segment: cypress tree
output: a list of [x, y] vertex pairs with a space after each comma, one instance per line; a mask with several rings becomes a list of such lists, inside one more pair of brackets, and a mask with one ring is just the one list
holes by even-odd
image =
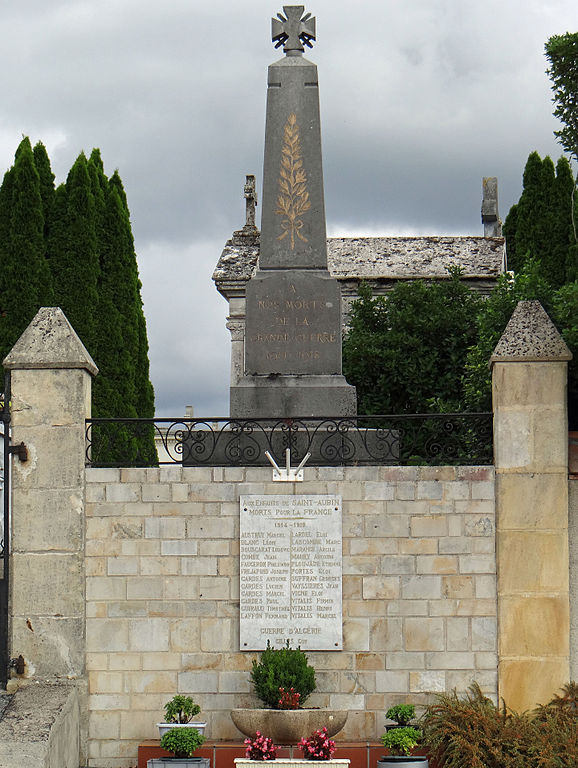
[[530, 258], [542, 258], [548, 242], [548, 231], [551, 227], [551, 209], [552, 189], [555, 176], [553, 163], [548, 156], [543, 162], [537, 152], [532, 152], [529, 157], [523, 175], [523, 191], [517, 206], [516, 246], [515, 262], [511, 267], [518, 272]]
[[[145, 318], [141, 301], [138, 316], [139, 343], [136, 373], [136, 384], [137, 408], [141, 418], [150, 419], [154, 418], [155, 409], [154, 404], [154, 390], [149, 374], [148, 342]], [[146, 425], [141, 433], [139, 443], [139, 453], [143, 464], [153, 464], [159, 461], [154, 440], [155, 430], [153, 424]]]
[[554, 212], [553, 227], [551, 235], [551, 247], [547, 261], [543, 263], [543, 275], [550, 283], [556, 289], [572, 279], [572, 254], [571, 249], [574, 242], [572, 220], [572, 209], [574, 181], [570, 164], [566, 157], [561, 156], [558, 161], [556, 167], [556, 178], [554, 183], [552, 201]]
[[508, 270], [516, 271], [520, 269], [516, 256], [516, 238], [518, 211], [518, 204], [513, 204], [508, 213], [505, 219], [503, 227], [503, 232], [506, 242], [506, 265]]
[[[126, 300], [126, 286], [124, 281], [122, 232], [119, 227], [119, 210], [123, 208], [116, 192], [111, 194], [107, 184], [105, 197], [103, 188], [102, 193], [103, 206], [101, 235], [99, 239], [100, 271], [97, 335], [94, 353], [95, 361], [99, 367], [99, 374], [93, 383], [93, 416], [97, 418], [123, 417], [134, 418], [137, 414], [134, 405], [134, 343], [127, 337], [119, 304]], [[132, 463], [137, 457], [137, 443], [130, 431], [125, 425], [104, 425], [98, 428], [98, 437], [105, 444], [97, 452], [100, 463]], [[94, 178], [101, 174], [105, 178], [101, 169], [96, 168]]]
[[[93, 416], [115, 418], [154, 417], [154, 393], [149, 377], [148, 345], [135, 250], [126, 195], [117, 171], [109, 180], [105, 175], [100, 151], [94, 148], [88, 160], [82, 152], [71, 168], [65, 183], [54, 189], [54, 177], [45, 148], [40, 142], [33, 149], [26, 138], [16, 152], [14, 165], [5, 175], [0, 190], [0, 354], [6, 355], [41, 305], [59, 304], [101, 370], [93, 384]], [[110, 434], [102, 427], [92, 448], [102, 447], [101, 462], [130, 463], [155, 463], [154, 428], [147, 427], [137, 435], [126, 427], [114, 426], [114, 449], [105, 445]]]
[[0, 216], [0, 306], [2, 310], [0, 318], [0, 361], [6, 355], [41, 306], [52, 302], [51, 278], [45, 256], [46, 248], [44, 233], [45, 224], [40, 179], [29, 138], [24, 138], [16, 151], [14, 166], [5, 176], [0, 201], [2, 212]]
[[54, 183], [55, 177], [52, 171], [50, 161], [45, 146], [39, 141], [34, 147], [33, 152], [35, 165], [39, 175], [40, 183], [40, 190], [44, 219], [44, 229], [45, 241], [48, 241], [51, 222], [55, 191]]
[[572, 193], [574, 185], [570, 166], [566, 158], [559, 158], [555, 169], [551, 159], [547, 157], [542, 160], [537, 152], [532, 152], [528, 158], [523, 177], [523, 190], [519, 201], [510, 209], [504, 225], [506, 241], [508, 268], [519, 274], [531, 262], [536, 262], [540, 276], [554, 288], [558, 288], [574, 277], [576, 264], [572, 220]]
[[[93, 154], [88, 164], [96, 199], [100, 199], [98, 189], [102, 189], [104, 206], [99, 238], [100, 270], [97, 339], [95, 350], [95, 361], [101, 370], [95, 382], [93, 401], [95, 417], [154, 417], [154, 398], [148, 372], [148, 350], [135, 251], [125, 193], [117, 171], [108, 181], [97, 156]], [[136, 434], [126, 427], [115, 425], [113, 435], [109, 435], [111, 447], [99, 458], [108, 462], [149, 463], [156, 460], [153, 429], [148, 428]], [[147, 392], [148, 397], [143, 404], [142, 390]], [[146, 370], [145, 381], [141, 382], [141, 373]], [[144, 331], [144, 344], [141, 336]]]
[[[100, 275], [95, 202], [86, 156], [82, 152], [73, 165], [67, 177], [65, 193], [57, 195], [58, 206], [56, 230], [50, 261], [55, 290], [56, 304], [61, 307], [91, 355], [94, 355], [96, 338], [96, 310], [98, 302], [98, 284]], [[64, 197], [66, 202], [63, 210]]]
[[130, 337], [136, 351], [135, 360], [135, 406], [138, 416], [142, 418], [152, 418], [154, 414], [154, 391], [151, 384], [149, 374], [148, 341], [146, 326], [141, 294], [141, 283], [139, 277], [126, 194], [119, 175], [117, 171], [110, 178], [110, 188], [117, 193], [123, 209], [122, 226], [124, 233], [122, 240], [126, 246], [125, 279], [127, 287], [126, 302], [120, 301], [120, 306], [126, 308], [124, 320], [130, 333]]
[[0, 187], [0, 318], [6, 317], [6, 306], [9, 299], [7, 295], [9, 288], [9, 284], [6, 279], [5, 272], [9, 257], [9, 246], [11, 211], [12, 192], [14, 176], [14, 170], [12, 166], [4, 175], [2, 184]]

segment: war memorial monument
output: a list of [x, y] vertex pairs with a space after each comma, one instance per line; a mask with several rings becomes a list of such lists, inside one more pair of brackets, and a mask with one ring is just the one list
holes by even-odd
[[268, 78], [259, 268], [246, 287], [246, 320], [243, 373], [231, 388], [231, 416], [243, 418], [340, 415], [344, 416], [356, 414], [355, 390], [342, 375], [341, 348], [341, 300], [339, 283], [328, 272], [317, 67], [302, 56], [305, 46], [311, 46], [315, 36], [315, 19], [303, 14], [304, 6], [284, 6], [285, 16], [273, 20], [273, 39], [278, 47], [283, 46], [284, 57], [269, 67]]

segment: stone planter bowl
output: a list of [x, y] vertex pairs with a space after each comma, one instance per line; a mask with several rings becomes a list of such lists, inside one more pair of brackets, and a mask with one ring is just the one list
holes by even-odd
[[257, 731], [272, 739], [276, 745], [296, 745], [302, 738], [310, 736], [313, 731], [326, 727], [330, 737], [338, 733], [344, 726], [348, 716], [348, 711], [319, 709], [277, 710], [267, 709], [232, 709], [231, 717], [236, 727], [246, 736], [254, 738]]

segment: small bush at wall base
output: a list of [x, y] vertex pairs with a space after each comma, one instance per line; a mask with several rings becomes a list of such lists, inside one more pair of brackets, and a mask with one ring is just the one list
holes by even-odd
[[428, 706], [421, 720], [423, 738], [439, 768], [535, 768], [575, 768], [578, 764], [578, 714], [571, 704], [577, 700], [575, 683], [565, 687], [566, 702], [562, 706], [558, 703], [564, 696], [538, 708], [534, 713], [516, 714], [504, 705], [498, 707], [482, 693], [478, 685], [473, 683], [465, 697], [460, 698], [455, 691], [449, 694], [436, 694], [436, 702]]

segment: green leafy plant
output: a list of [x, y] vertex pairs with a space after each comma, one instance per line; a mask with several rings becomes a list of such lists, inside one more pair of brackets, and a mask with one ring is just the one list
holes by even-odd
[[406, 726], [389, 730], [381, 736], [381, 741], [384, 747], [388, 749], [391, 754], [395, 756], [405, 755], [406, 756], [410, 755], [412, 750], [417, 746], [421, 738], [421, 733], [415, 728]]
[[411, 704], [398, 704], [388, 709], [385, 716], [401, 725], [407, 725], [415, 716], [415, 706]]
[[252, 665], [251, 676], [256, 695], [267, 708], [279, 709], [280, 687], [287, 691], [291, 689], [299, 695], [299, 706], [303, 706], [304, 702], [316, 687], [315, 676], [315, 671], [308, 663], [307, 656], [299, 647], [291, 648], [288, 639], [286, 646], [278, 649], [272, 648], [269, 642], [259, 661], [254, 660]]
[[551, 36], [545, 45], [546, 56], [550, 65], [546, 72], [552, 81], [553, 99], [555, 106], [554, 115], [560, 119], [564, 127], [559, 131], [554, 132], [559, 142], [568, 153], [578, 160], [578, 127], [576, 119], [576, 102], [578, 91], [578, 33], [568, 33]]
[[165, 722], [170, 723], [186, 724], [195, 716], [200, 713], [200, 706], [194, 703], [191, 697], [181, 695], [177, 695], [164, 705], [165, 715]]
[[380, 414], [421, 413], [438, 410], [439, 404], [431, 407], [431, 398], [436, 397], [443, 402], [445, 411], [460, 411], [463, 396], [461, 379], [469, 347], [476, 342], [476, 316], [482, 299], [464, 283], [459, 269], [451, 268], [446, 279], [432, 282], [422, 280], [400, 281], [386, 296], [372, 296], [370, 285], [362, 283], [359, 288], [359, 298], [353, 302], [349, 318], [349, 327], [343, 342], [343, 369], [349, 383], [357, 386], [358, 412], [364, 415]]
[[530, 713], [516, 714], [503, 704], [499, 707], [484, 695], [477, 684], [473, 684], [462, 698], [455, 692], [436, 695], [436, 701], [427, 707], [420, 724], [423, 728], [424, 740], [439, 768], [559, 768], [574, 768], [578, 763], [578, 719], [574, 707], [577, 700], [575, 683], [564, 687], [564, 695]]
[[164, 734], [160, 741], [161, 748], [173, 753], [176, 758], [188, 758], [204, 743], [205, 737], [195, 728], [188, 728], [184, 729], [172, 728]]

